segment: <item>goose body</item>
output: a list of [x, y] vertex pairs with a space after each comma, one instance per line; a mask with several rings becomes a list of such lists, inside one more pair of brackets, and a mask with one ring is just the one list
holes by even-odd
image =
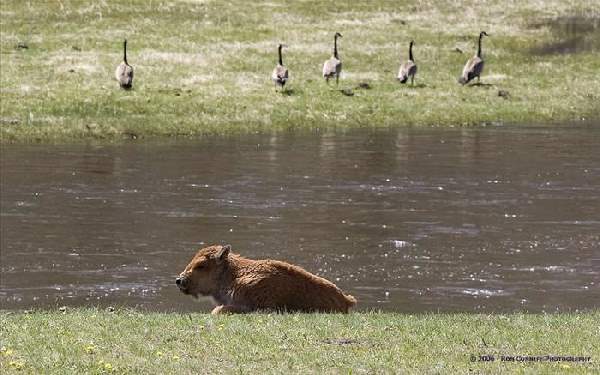
[[459, 81], [463, 85], [468, 83], [476, 77], [479, 79], [484, 67], [484, 60], [478, 56], [473, 56], [466, 63], [460, 78]]
[[481, 43], [483, 36], [489, 36], [485, 31], [482, 31], [479, 36], [478, 45], [478, 50], [476, 55], [470, 58], [467, 62], [464, 67], [461, 75], [458, 82], [464, 85], [472, 80], [477, 77], [478, 81], [479, 81], [481, 73], [483, 72], [484, 65], [484, 61], [482, 55]]
[[415, 41], [411, 41], [409, 47], [409, 58], [407, 62], [401, 64], [397, 77], [399, 81], [403, 84], [407, 82], [410, 77], [412, 85], [414, 82], [414, 78], [417, 72], [417, 66], [414, 61], [412, 50], [413, 45]]
[[342, 70], [342, 62], [338, 58], [332, 57], [330, 59], [326, 60], [323, 66], [323, 76], [327, 81], [331, 78], [335, 78], [338, 80]]
[[123, 60], [117, 67], [115, 71], [115, 77], [119, 83], [120, 87], [123, 89], [131, 89], [133, 81], [133, 67], [127, 63], [127, 54], [126, 50], [127, 46], [127, 39], [124, 42], [124, 56]]
[[342, 69], [342, 63], [339, 57], [337, 47], [337, 38], [343, 36], [339, 33], [336, 33], [334, 37], [334, 48], [332, 57], [324, 62], [323, 69], [323, 76], [328, 84], [330, 78], [336, 78], [336, 85], [339, 81], [339, 77], [341, 73]]
[[271, 76], [273, 82], [275, 83], [276, 87], [280, 87], [283, 88], [287, 81], [289, 77], [288, 69], [283, 65], [282, 56], [282, 49], [283, 45], [281, 43], [278, 47], [278, 51], [279, 57], [278, 63], [274, 69]]

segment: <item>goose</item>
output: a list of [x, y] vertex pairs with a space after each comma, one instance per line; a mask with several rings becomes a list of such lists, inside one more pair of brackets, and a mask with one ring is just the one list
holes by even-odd
[[480, 78], [480, 74], [482, 73], [484, 66], [484, 61], [482, 57], [482, 53], [481, 44], [483, 36], [489, 36], [485, 31], [481, 31], [479, 35], [478, 45], [478, 49], [477, 54], [469, 59], [463, 69], [462, 74], [458, 81], [460, 84], [465, 85], [476, 77], [477, 77], [479, 83]]
[[133, 73], [133, 67], [127, 63], [127, 50], [126, 52], [127, 45], [127, 40], [124, 40], [123, 47], [124, 53], [123, 62], [120, 63], [116, 69], [115, 73], [115, 77], [119, 83], [120, 87], [123, 89], [132, 89]]
[[274, 69], [271, 77], [276, 86], [283, 88], [286, 83], [288, 79], [288, 69], [283, 65], [282, 56], [282, 48], [285, 46], [279, 43], [278, 48], [278, 54], [279, 58], [278, 63]]
[[338, 55], [337, 45], [337, 41], [338, 37], [343, 37], [339, 32], [336, 32], [334, 36], [334, 44], [333, 55], [330, 59], [326, 60], [323, 66], [323, 76], [326, 80], [327, 83], [329, 83], [329, 79], [335, 77], [336, 79], [336, 86], [339, 82], [339, 77], [341, 73], [342, 69], [342, 63]]
[[398, 80], [403, 84], [407, 82], [409, 77], [411, 78], [411, 84], [414, 84], [414, 78], [417, 72], [417, 65], [415, 64], [412, 49], [415, 41], [411, 41], [409, 45], [409, 58], [407, 62], [401, 64], [398, 75]]

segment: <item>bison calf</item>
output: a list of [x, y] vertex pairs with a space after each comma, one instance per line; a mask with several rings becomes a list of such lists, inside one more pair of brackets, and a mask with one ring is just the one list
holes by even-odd
[[196, 297], [200, 295], [213, 297], [218, 306], [213, 309], [212, 314], [227, 313], [241, 313], [264, 309], [280, 311], [320, 312], [338, 312], [347, 313], [350, 307], [356, 305], [356, 299], [349, 295], [345, 295], [336, 285], [325, 279], [314, 275], [297, 266], [274, 260], [251, 260], [229, 252], [232, 247], [215, 245], [199, 250], [185, 269], [176, 280], [176, 284], [183, 293]]

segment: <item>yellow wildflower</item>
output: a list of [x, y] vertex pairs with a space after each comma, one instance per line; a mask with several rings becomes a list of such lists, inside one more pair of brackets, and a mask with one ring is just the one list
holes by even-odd
[[157, 351], [156, 354], [157, 357], [163, 357], [164, 353], [161, 351]]
[[24, 362], [22, 361], [10, 361], [8, 365], [16, 370], [22, 370], [24, 367]]
[[181, 358], [177, 355], [173, 355], [172, 358], [174, 360], [178, 360]]
[[95, 346], [90, 344], [85, 347], [85, 352], [88, 354], [94, 354], [96, 348], [95, 347]]

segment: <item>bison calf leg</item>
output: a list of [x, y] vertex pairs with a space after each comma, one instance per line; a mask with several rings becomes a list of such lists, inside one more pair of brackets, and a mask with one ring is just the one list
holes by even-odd
[[248, 310], [244, 308], [238, 306], [230, 305], [220, 305], [216, 307], [211, 311], [212, 316], [213, 315], [224, 314], [229, 314], [244, 313], [248, 312]]

